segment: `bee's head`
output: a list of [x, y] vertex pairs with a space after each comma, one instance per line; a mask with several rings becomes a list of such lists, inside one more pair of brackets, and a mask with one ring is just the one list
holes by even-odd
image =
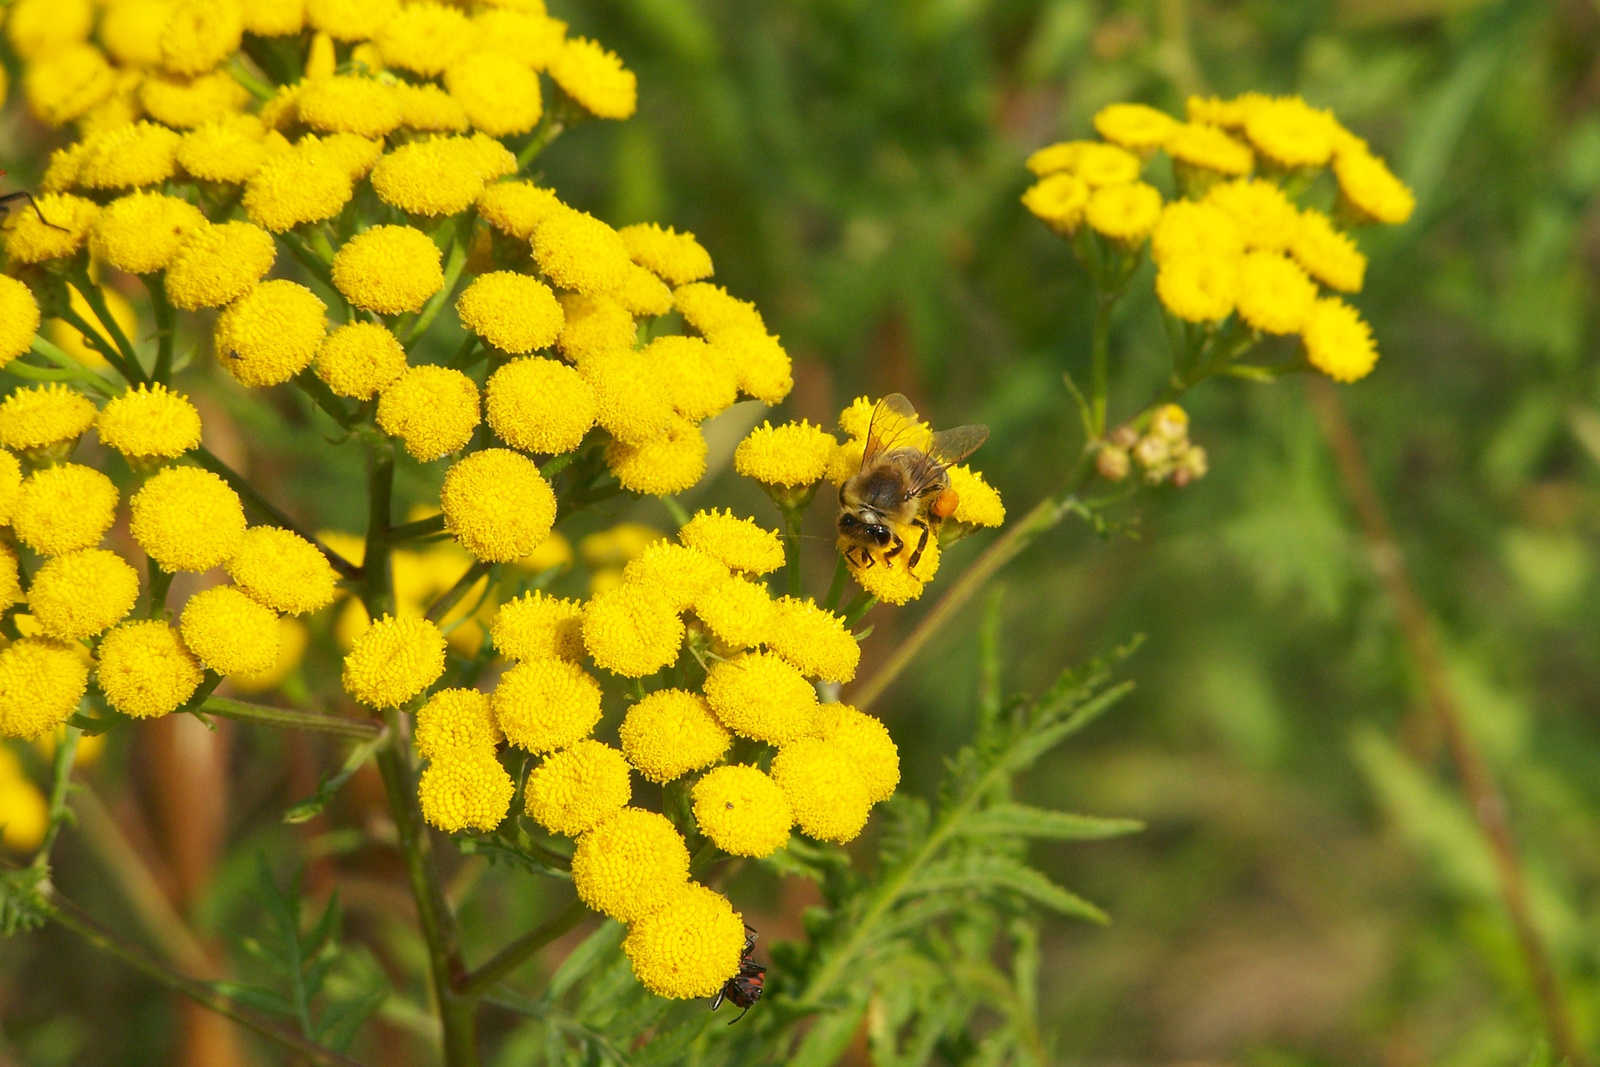
[[887, 526], [878, 520], [877, 513], [863, 507], [858, 514], [849, 510], [841, 511], [837, 525], [841, 534], [852, 539], [870, 542], [880, 546], [886, 546], [890, 543], [891, 535]]

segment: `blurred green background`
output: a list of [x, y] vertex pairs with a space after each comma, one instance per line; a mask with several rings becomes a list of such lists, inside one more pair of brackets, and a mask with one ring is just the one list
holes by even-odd
[[[939, 425], [981, 420], [994, 432], [976, 461], [1018, 515], [1061, 483], [1082, 442], [1060, 372], [1087, 366], [1089, 288], [1066, 246], [1020, 207], [1025, 156], [1043, 143], [1090, 134], [1089, 117], [1107, 102], [1137, 98], [1180, 113], [1187, 93], [1299, 92], [1369, 140], [1416, 190], [1420, 208], [1408, 226], [1362, 238], [1373, 263], [1359, 298], [1384, 354], [1373, 376], [1342, 391], [1396, 532], [1439, 630], [1460, 704], [1505, 790], [1536, 904], [1587, 1046], [1600, 1039], [1600, 632], [1594, 553], [1600, 528], [1600, 432], [1592, 308], [1600, 259], [1600, 5], [1588, 0], [1332, 0], [1096, 3], [1085, 0], [550, 0], [551, 12], [618, 51], [641, 78], [639, 117], [570, 131], [546, 155], [548, 180], [570, 200], [618, 224], [660, 219], [699, 234], [730, 291], [757, 302], [796, 360], [796, 391], [778, 415], [827, 422], [856, 394], [903, 390]], [[1041, 1009], [1064, 1064], [1517, 1065], [1538, 1054], [1539, 1015], [1480, 841], [1432, 725], [1302, 381], [1272, 386], [1212, 381], [1189, 398], [1193, 438], [1211, 454], [1211, 476], [1185, 489], [1145, 494], [1116, 513], [1124, 532], [1102, 539], [1069, 519], [1003, 573], [1008, 681], [1023, 690], [1138, 633], [1148, 640], [1122, 671], [1140, 686], [1116, 713], [1030, 775], [1026, 800], [1149, 821], [1147, 833], [1113, 843], [1034, 846], [1038, 864], [1113, 913], [1110, 929], [1047, 921]], [[0, 946], [0, 1006], [9, 1057], [27, 1064], [171, 1063], [175, 1014], [167, 1000], [54, 931]], [[881, 701], [913, 790], [926, 789], [973, 724], [978, 606], [973, 603]], [[300, 757], [251, 732], [223, 772], [235, 795], [201, 925], [230, 941], [256, 846], [291, 847], [276, 813], [308, 787]], [[1128, 415], [1161, 377], [1167, 356], [1147, 284], [1116, 327], [1114, 393]], [[540, 911], [540, 887], [496, 874], [468, 929], [521, 929]], [[43, 133], [10, 104], [1, 144], [22, 177], [37, 173]], [[315, 441], [256, 461], [289, 487], [311, 482]], [[91, 894], [96, 861], [68, 846], [60, 879], [115, 915], [116, 896]], [[923, 605], [876, 612], [868, 663], [907, 630]], [[768, 930], [794, 933], [801, 896], [759, 885]], [[340, 884], [356, 913], [386, 906], [372, 874]], [[767, 515], [762, 501], [728, 474], [704, 494]], [[982, 549], [977, 537], [945, 557], [950, 576]], [[500, 1063], [535, 1062], [514, 1040]]]

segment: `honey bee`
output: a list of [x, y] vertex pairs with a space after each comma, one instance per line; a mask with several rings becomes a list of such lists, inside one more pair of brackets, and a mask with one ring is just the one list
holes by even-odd
[[925, 449], [912, 442], [922, 433], [916, 412], [906, 397], [895, 392], [879, 402], [872, 415], [860, 470], [840, 486], [837, 528], [846, 559], [862, 569], [880, 562], [891, 568], [913, 540], [905, 566], [915, 569], [931, 536], [956, 509], [959, 499], [949, 480], [947, 469], [963, 460], [983, 444], [989, 433], [987, 426], [967, 425], [933, 434]]

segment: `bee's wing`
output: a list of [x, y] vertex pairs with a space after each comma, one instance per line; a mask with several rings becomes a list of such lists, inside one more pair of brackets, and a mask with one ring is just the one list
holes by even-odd
[[963, 460], [983, 444], [989, 434], [989, 428], [981, 425], [967, 425], [935, 433], [928, 447], [909, 472], [907, 499], [917, 498], [939, 481], [945, 470]]
[[[892, 449], [896, 444], [919, 420], [912, 403], [901, 393], [893, 393], [881, 399], [875, 408], [869, 424], [861, 469], [866, 468], [879, 453]], [[885, 423], [894, 423], [892, 430], [886, 427]]]

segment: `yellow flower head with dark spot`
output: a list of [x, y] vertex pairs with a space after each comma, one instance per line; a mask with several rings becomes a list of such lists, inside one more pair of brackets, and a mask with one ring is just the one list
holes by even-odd
[[11, 515], [11, 524], [18, 541], [43, 555], [57, 555], [95, 546], [112, 525], [119, 496], [115, 485], [101, 472], [79, 464], [63, 463], [36, 471], [21, 483]]
[[174, 75], [150, 74], [139, 85], [139, 102], [152, 118], [180, 130], [197, 128], [210, 121], [237, 114], [250, 102], [250, 94], [225, 69], [192, 78]]
[[371, 171], [372, 188], [384, 202], [415, 215], [428, 216], [454, 215], [464, 211], [484, 192], [484, 180], [472, 141], [465, 138], [442, 138], [428, 141], [418, 141], [400, 146], [381, 158]]
[[40, 324], [41, 314], [36, 298], [26, 284], [12, 277], [0, 275], [0, 366], [29, 350]]
[[572, 858], [572, 878], [579, 897], [588, 907], [624, 922], [635, 922], [652, 914], [676, 896], [688, 883], [689, 853], [681, 835], [664, 815], [636, 808], [622, 808], [582, 836]]
[[1359, 380], [1371, 372], [1378, 359], [1378, 352], [1369, 327], [1356, 310], [1337, 297], [1326, 297], [1315, 301], [1301, 333], [1307, 356], [1312, 365], [1334, 380], [1347, 383]]
[[684, 627], [673, 603], [661, 589], [651, 584], [627, 583], [594, 596], [585, 607], [582, 625], [584, 643], [595, 663], [603, 669], [628, 677], [644, 677], [676, 661], [684, 634]]
[[70, 647], [50, 639], [29, 637], [14, 642], [0, 653], [0, 737], [33, 740], [57, 728], [75, 712], [87, 688], [88, 667]]
[[260, 283], [224, 311], [217, 319], [213, 340], [218, 360], [242, 385], [262, 387], [284, 383], [312, 363], [326, 331], [326, 306], [309, 288], [285, 279], [274, 279]]
[[444, 83], [451, 96], [463, 107], [472, 126], [493, 137], [515, 136], [532, 130], [544, 113], [538, 75], [527, 65], [503, 53], [485, 50], [470, 53], [450, 66], [444, 73]]
[[1021, 198], [1023, 205], [1034, 215], [1061, 235], [1070, 235], [1081, 224], [1091, 191], [1086, 182], [1074, 173], [1061, 172], [1049, 174], [1027, 189]]
[[553, 833], [575, 837], [622, 810], [632, 798], [629, 765], [620, 751], [593, 740], [584, 740], [550, 756], [529, 775], [526, 786], [525, 812], [547, 830]]
[[812, 485], [823, 478], [837, 444], [836, 439], [823, 428], [803, 420], [798, 423], [785, 423], [775, 428], [768, 422], [753, 430], [735, 449], [734, 464], [736, 471], [765, 485], [799, 487]]
[[84, 141], [78, 163], [77, 184], [89, 189], [116, 189], [152, 185], [164, 181], [174, 173], [176, 152], [181, 136], [174, 131], [151, 122], [138, 122], [98, 132]]
[[664, 335], [651, 341], [640, 353], [642, 359], [653, 365], [669, 401], [676, 412], [692, 422], [700, 422], [730, 408], [737, 398], [739, 380], [729, 361], [724, 359], [722, 353], [701, 339], [682, 335]]
[[713, 996], [738, 973], [744, 941], [744, 920], [723, 895], [696, 883], [689, 883], [652, 914], [632, 924], [622, 946], [640, 983], [654, 995], [675, 999], [692, 999]]
[[1241, 228], [1232, 215], [1209, 199], [1205, 201], [1175, 200], [1165, 205], [1151, 236], [1151, 255], [1158, 264], [1184, 256], [1210, 256], [1234, 260], [1244, 252], [1244, 240]]
[[207, 181], [233, 183], [244, 182], [257, 172], [270, 154], [266, 128], [258, 116], [247, 114], [231, 114], [211, 119], [183, 136], [176, 153], [177, 163], [190, 175]]
[[27, 64], [23, 79], [24, 93], [34, 114], [51, 126], [60, 126], [82, 116], [112, 95], [116, 87], [116, 74], [102, 52], [91, 44], [81, 43], [56, 49]]
[[400, 104], [388, 86], [373, 79], [352, 75], [342, 75], [308, 81], [298, 95], [299, 118], [313, 129], [327, 133], [351, 133], [366, 138], [381, 138], [399, 127], [402, 117]]
[[692, 604], [695, 614], [715, 638], [730, 649], [740, 649], [769, 642], [775, 625], [776, 610], [765, 586], [738, 576], [731, 577], [702, 591]]
[[36, 210], [14, 211], [6, 220], [5, 249], [7, 258], [12, 264], [25, 265], [70, 256], [83, 247], [101, 208], [92, 201], [65, 193], [47, 193], [35, 199]]
[[611, 293], [626, 281], [631, 262], [626, 244], [613, 228], [590, 215], [570, 208], [548, 213], [533, 233], [531, 243], [534, 257], [542, 271], [557, 285], [590, 295]]
[[496, 371], [488, 381], [486, 392], [486, 417], [496, 435], [507, 444], [526, 452], [554, 455], [574, 451], [595, 422], [598, 407], [593, 388], [574, 368], [552, 359], [533, 357], [512, 361]]
[[867, 820], [872, 802], [866, 780], [843, 745], [813, 737], [806, 737], [783, 746], [772, 762], [771, 775], [791, 804], [796, 824], [803, 833], [819, 841], [847, 842], [859, 835]]
[[1187, 322], [1202, 323], [1221, 321], [1233, 312], [1238, 293], [1239, 261], [1238, 257], [1226, 257], [1195, 253], [1162, 259], [1156, 278], [1156, 293], [1162, 304], [1172, 315]]
[[160, 41], [163, 65], [170, 72], [187, 75], [202, 74], [217, 66], [240, 47], [244, 30], [243, 3], [239, 0], [182, 0], [165, 26]]
[[510, 236], [523, 240], [530, 240], [534, 232], [547, 216], [565, 207], [553, 191], [526, 181], [510, 181], [487, 186], [476, 201], [480, 216], [496, 229]]
[[584, 38], [573, 38], [565, 41], [550, 59], [549, 72], [558, 85], [592, 115], [607, 119], [625, 119], [632, 116], [637, 107], [637, 81], [635, 75], [624, 67], [618, 57], [595, 42]]
[[18, 389], [0, 402], [0, 446], [14, 450], [34, 449], [74, 441], [93, 425], [97, 412], [92, 401], [64, 384], [53, 384]]
[[636, 324], [631, 314], [610, 296], [590, 297], [575, 293], [564, 293], [559, 298], [564, 314], [564, 324], [556, 345], [562, 354], [582, 368], [594, 357], [617, 353], [628, 353], [633, 350], [637, 336]]
[[381, 225], [367, 230], [351, 239], [334, 256], [331, 271], [333, 281], [341, 293], [356, 307], [385, 315], [420, 310], [426, 301], [444, 286], [441, 251], [425, 233], [409, 226]]
[[369, 322], [355, 322], [338, 327], [325, 337], [317, 353], [315, 367], [316, 373], [335, 394], [365, 400], [392, 384], [406, 371], [407, 363], [405, 351], [393, 334], [382, 326]]
[[46, 635], [65, 640], [75, 640], [95, 636], [118, 622], [134, 607], [139, 591], [138, 572], [116, 553], [103, 549], [86, 549], [49, 558], [34, 576], [28, 595], [29, 609]]
[[634, 262], [652, 272], [668, 284], [677, 287], [712, 276], [713, 266], [711, 256], [690, 232], [679, 233], [670, 227], [664, 228], [652, 223], [643, 223], [625, 227], [618, 231]]
[[813, 720], [818, 705], [815, 690], [796, 669], [774, 654], [754, 651], [714, 664], [708, 674], [704, 689], [708, 703], [721, 722], [737, 734], [757, 740], [780, 745], [806, 735], [814, 728]]
[[509, 743], [535, 754], [541, 754], [567, 747], [590, 735], [601, 716], [601, 691], [597, 682], [573, 662], [556, 659], [525, 660], [502, 675], [491, 699], [495, 718]]
[[357, 638], [343, 662], [343, 684], [345, 691], [362, 703], [375, 708], [398, 707], [422, 692], [444, 673], [446, 642], [438, 627], [428, 620], [409, 616], [392, 617], [385, 615]]
[[1147, 153], [1161, 147], [1180, 125], [1178, 121], [1166, 113], [1150, 106], [1137, 103], [1115, 103], [1102, 108], [1094, 117], [1093, 121], [1096, 131], [1108, 141], [1134, 152]]
[[439, 75], [474, 44], [474, 28], [472, 22], [459, 8], [427, 0], [404, 7], [377, 32], [375, 42], [386, 66], [399, 68], [427, 77]]
[[641, 353], [624, 347], [591, 355], [579, 362], [579, 371], [593, 389], [596, 403], [596, 418], [600, 425], [623, 445], [642, 445], [658, 439], [673, 425], [674, 413], [660, 370]]
[[333, 601], [337, 575], [325, 556], [316, 546], [292, 531], [270, 526], [259, 526], [248, 529], [225, 566], [229, 575], [240, 589], [275, 611], [287, 614], [303, 614], [320, 609]]
[[1130, 245], [1137, 245], [1153, 230], [1160, 217], [1162, 202], [1160, 194], [1154, 187], [1142, 182], [1101, 187], [1093, 192], [1085, 209], [1085, 221], [1092, 229], [1104, 236]]
[[661, 593], [675, 611], [687, 610], [704, 591], [728, 579], [731, 573], [726, 565], [697, 549], [660, 541], [646, 547], [627, 563], [624, 573], [624, 580], [631, 585], [649, 586]]
[[90, 253], [112, 266], [130, 273], [149, 274], [166, 268], [185, 239], [207, 225], [204, 215], [193, 205], [182, 199], [158, 193], [139, 192], [115, 200], [100, 213], [90, 237]]
[[465, 457], [450, 468], [439, 496], [448, 529], [460, 544], [480, 560], [507, 562], [527, 556], [548, 536], [555, 519], [556, 501], [553, 490], [530, 459], [507, 449], [484, 449]]
[[184, 643], [206, 668], [224, 675], [251, 675], [270, 670], [278, 658], [279, 630], [277, 615], [233, 586], [217, 586], [196, 594], [185, 604], [178, 626]]
[[382, 391], [376, 415], [378, 425], [386, 432], [401, 439], [409, 453], [420, 461], [431, 461], [466, 446], [479, 422], [479, 399], [476, 384], [461, 371], [434, 365], [422, 365], [407, 369], [396, 382]]
[[472, 746], [491, 751], [504, 738], [492, 712], [488, 694], [474, 689], [444, 689], [436, 693], [417, 711], [413, 743], [419, 755], [431, 760], [463, 746]]
[[817, 737], [842, 751], [851, 765], [861, 774], [871, 803], [879, 803], [892, 797], [900, 778], [898, 750], [887, 729], [881, 721], [846, 704], [832, 703], [820, 707], [817, 717]]
[[649, 782], [666, 782], [715, 763], [726, 754], [732, 743], [733, 734], [716, 719], [703, 695], [676, 689], [664, 689], [649, 693], [629, 709], [620, 730], [620, 742], [628, 760]]
[[1242, 319], [1255, 329], [1274, 334], [1291, 334], [1301, 331], [1318, 296], [1316, 285], [1298, 264], [1282, 253], [1258, 251], [1243, 256], [1239, 269], [1238, 310]]
[[784, 564], [783, 542], [776, 532], [763, 528], [750, 519], [737, 518], [732, 511], [699, 511], [679, 530], [679, 537], [683, 544], [702, 552], [732, 569], [758, 575], [769, 573]]
[[1260, 154], [1282, 169], [1324, 166], [1329, 161], [1333, 153], [1336, 124], [1331, 115], [1311, 107], [1298, 97], [1284, 97], [1261, 101], [1248, 109], [1243, 128], [1245, 134]]
[[465, 745], [436, 752], [418, 780], [418, 798], [424, 818], [433, 827], [452, 833], [472, 828], [484, 831], [493, 830], [505, 819], [516, 785], [497, 759], [493, 748]]
[[536, 590], [503, 602], [498, 608], [491, 629], [491, 638], [496, 649], [501, 655], [514, 660], [562, 659], [574, 662], [582, 661], [584, 653], [581, 624], [583, 605], [578, 601], [554, 597]]
[[608, 468], [624, 488], [641, 494], [662, 496], [685, 491], [699, 482], [706, 472], [708, 446], [700, 428], [694, 423], [674, 415], [665, 433], [637, 447], [616, 440], [606, 447], [605, 460]]
[[140, 547], [165, 570], [202, 572], [226, 562], [239, 546], [246, 528], [242, 504], [237, 494], [219, 475], [194, 467], [176, 466], [165, 468], [149, 479], [132, 497], [130, 530]]
[[696, 822], [701, 831], [721, 849], [729, 854], [762, 858], [770, 855], [788, 841], [793, 823], [793, 813], [788, 799], [771, 778], [757, 767], [738, 765], [717, 768], [700, 779], [691, 791]]
[[804, 675], [844, 684], [854, 678], [860, 659], [860, 646], [845, 624], [843, 617], [817, 606], [814, 601], [785, 596], [775, 601], [775, 616], [767, 644], [768, 648]]
[[244, 296], [269, 272], [276, 257], [276, 247], [271, 234], [257, 226], [245, 221], [230, 221], [219, 225], [207, 225], [188, 235], [180, 244], [168, 265], [165, 282], [167, 296], [175, 307], [186, 310], [224, 306]]
[[328, 219], [339, 212], [354, 193], [353, 179], [347, 169], [332, 164], [334, 157], [322, 143], [307, 143], [268, 158], [247, 182], [243, 205], [251, 221], [274, 233], [283, 233], [300, 224]]
[[1214, 185], [1207, 193], [1206, 202], [1214, 205], [1228, 214], [1240, 229], [1245, 248], [1249, 250], [1280, 251], [1286, 250], [1299, 224], [1299, 211], [1276, 184], [1262, 179], [1238, 179]]
[[1006, 514], [1004, 505], [997, 491], [986, 483], [982, 476], [965, 465], [959, 465], [948, 469], [947, 474], [951, 489], [957, 494], [958, 500], [956, 509], [949, 519], [959, 524], [983, 527], [996, 527], [1003, 524]]
[[1350, 237], [1336, 229], [1326, 215], [1313, 209], [1303, 211], [1289, 241], [1289, 251], [1309, 274], [1330, 288], [1349, 293], [1357, 292], [1362, 288], [1367, 260]]
[[456, 303], [457, 312], [464, 326], [484, 339], [487, 343], [508, 353], [518, 355], [550, 347], [559, 335], [564, 321], [561, 307], [551, 289], [536, 278], [509, 271], [496, 271], [478, 276], [461, 294]]
[[1415, 197], [1411, 190], [1392, 173], [1383, 161], [1363, 148], [1357, 147], [1339, 151], [1334, 160], [1333, 167], [1343, 201], [1364, 219], [1391, 225], [1399, 225], [1409, 220], [1415, 208]]
[[140, 718], [158, 717], [174, 711], [192, 696], [204, 678], [203, 668], [183, 642], [177, 630], [160, 619], [128, 622], [110, 631], [97, 648], [96, 683], [109, 704], [124, 714]]

